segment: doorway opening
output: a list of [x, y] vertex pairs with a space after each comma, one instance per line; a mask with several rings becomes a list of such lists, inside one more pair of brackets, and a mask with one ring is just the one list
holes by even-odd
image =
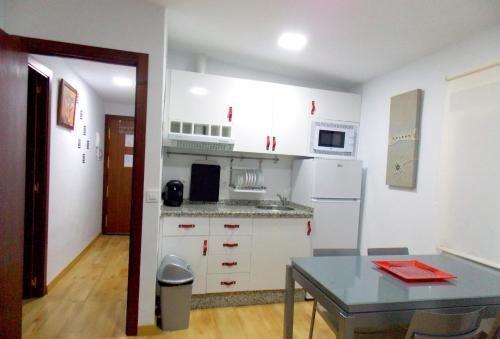
[[24, 212], [26, 144], [26, 126], [27, 60], [27, 54], [31, 54], [73, 58], [134, 67], [136, 76], [135, 101], [134, 110], [135, 114], [134, 147], [132, 178], [132, 198], [130, 230], [130, 240], [128, 260], [129, 266], [127, 283], [126, 312], [126, 335], [137, 335], [139, 292], [139, 280], [141, 248], [144, 177], [147, 95], [148, 77], [148, 54], [139, 53], [17, 36], [11, 36], [0, 30], [1, 47], [0, 52], [1, 56], [2, 100], [3, 104], [2, 112], [9, 120], [9, 130], [2, 134], [2, 140], [6, 142], [2, 152], [6, 166], [1, 166], [9, 186], [2, 185], [2, 192], [6, 187], [10, 202], [2, 207], [2, 220], [7, 222], [8, 227], [5, 231], [5, 238], [1, 241], [9, 250], [0, 266], [1, 272], [7, 272], [10, 267], [16, 269], [3, 275], [2, 291], [12, 291], [1, 296], [2, 301], [7, 307], [0, 312], [4, 321], [0, 327], [2, 333], [9, 333], [9, 337], [16, 338], [21, 336], [21, 318], [23, 274], [22, 270], [23, 262]]

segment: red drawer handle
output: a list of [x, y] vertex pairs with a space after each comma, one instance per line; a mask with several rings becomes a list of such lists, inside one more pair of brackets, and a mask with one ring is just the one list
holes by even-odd
[[314, 115], [316, 110], [315, 102], [313, 99], [311, 109], [311, 115]]
[[237, 262], [222, 262], [222, 266], [227, 266], [229, 267], [233, 266], [237, 266]]
[[197, 226], [194, 224], [179, 224], [178, 227], [181, 228], [194, 228]]
[[233, 113], [232, 110], [232, 106], [230, 106], [228, 112], [228, 121], [230, 122], [232, 121], [232, 117]]
[[232, 248], [233, 247], [237, 247], [240, 245], [237, 243], [223, 243], [223, 247], [228, 247]]
[[307, 236], [310, 236], [312, 229], [311, 221], [308, 221], [307, 224]]
[[266, 150], [269, 150], [270, 144], [270, 136], [267, 136]]
[[203, 256], [206, 256], [207, 255], [208, 245], [208, 241], [206, 240], [204, 240], [203, 245]]
[[275, 151], [277, 143], [276, 137], [274, 136], [273, 135], [273, 140], [272, 151]]
[[224, 224], [224, 228], [228, 228], [233, 229], [238, 228], [241, 226], [238, 224]]
[[234, 281], [221, 281], [221, 285], [229, 286], [237, 284], [236, 283], [236, 281], [232, 280]]

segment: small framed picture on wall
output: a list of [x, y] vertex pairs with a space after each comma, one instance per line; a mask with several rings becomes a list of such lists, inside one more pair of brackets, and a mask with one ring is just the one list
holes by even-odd
[[57, 124], [70, 129], [74, 129], [75, 115], [76, 106], [78, 94], [75, 88], [74, 88], [61, 78], [59, 90], [59, 95], [57, 117]]

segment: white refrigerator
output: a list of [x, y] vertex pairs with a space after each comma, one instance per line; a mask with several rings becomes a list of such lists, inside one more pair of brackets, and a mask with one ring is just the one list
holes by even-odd
[[293, 164], [291, 201], [314, 208], [312, 239], [312, 248], [357, 248], [360, 213], [360, 206], [362, 175], [362, 162], [357, 160], [316, 159], [295, 160]]

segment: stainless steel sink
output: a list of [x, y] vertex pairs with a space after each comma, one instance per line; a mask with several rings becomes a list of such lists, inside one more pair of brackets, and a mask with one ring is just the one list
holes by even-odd
[[293, 207], [278, 205], [257, 205], [256, 208], [265, 210], [284, 211], [290, 211], [295, 209]]

